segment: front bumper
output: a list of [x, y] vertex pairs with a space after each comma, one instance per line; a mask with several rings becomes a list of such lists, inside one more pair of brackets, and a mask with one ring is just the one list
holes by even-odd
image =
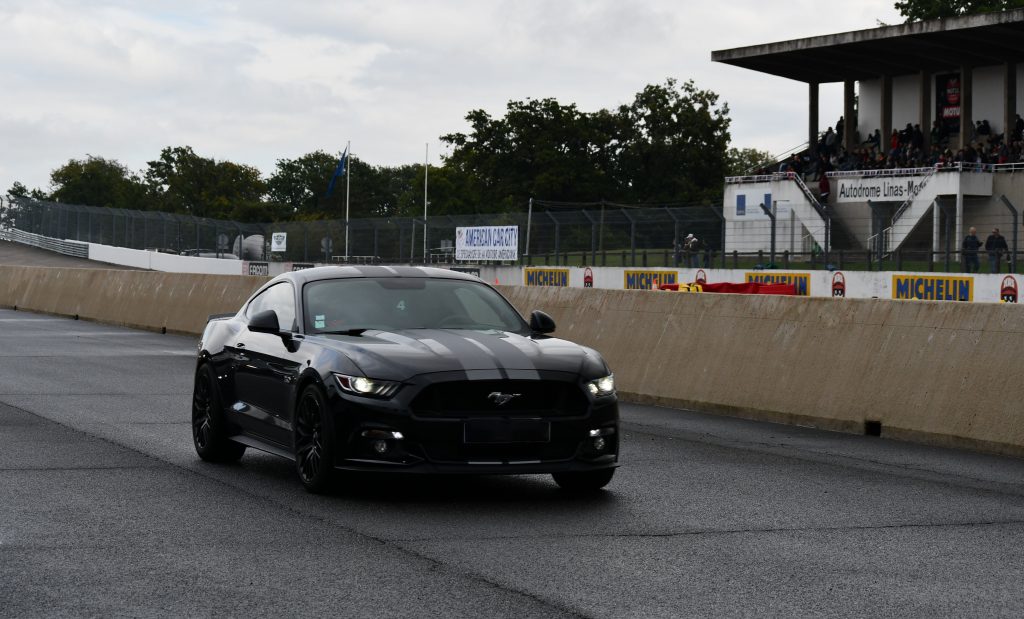
[[[617, 400], [614, 395], [591, 399], [585, 414], [566, 416], [499, 415], [492, 411], [476, 414], [463, 414], [457, 417], [418, 416], [410, 412], [407, 399], [399, 398], [387, 401], [353, 397], [336, 390], [328, 396], [337, 447], [335, 468], [341, 470], [444, 474], [538, 474], [600, 470], [618, 466], [619, 436]], [[548, 430], [545, 437], [521, 441], [503, 439], [499, 436], [486, 442], [471, 442], [466, 425], [478, 422], [497, 425], [521, 423]]]

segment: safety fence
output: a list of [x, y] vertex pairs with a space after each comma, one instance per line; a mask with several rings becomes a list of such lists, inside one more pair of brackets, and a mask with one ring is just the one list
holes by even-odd
[[[0, 228], [59, 239], [180, 255], [267, 262], [336, 264], [343, 263], [454, 264], [456, 227], [517, 225], [520, 231], [517, 264], [579, 266], [836, 269], [881, 271], [894, 269], [927, 272], [1019, 272], [1021, 257], [1016, 237], [1016, 216], [989, 198], [965, 197], [963, 236], [974, 226], [982, 246], [979, 252], [963, 253], [962, 238], [957, 236], [955, 203], [947, 197], [908, 207], [922, 189], [916, 185], [908, 201], [852, 205], [818, 202], [818, 189], [794, 182], [792, 200], [755, 199], [742, 218], [728, 196], [722, 205], [640, 207], [602, 202], [572, 208], [568, 205], [536, 201], [531, 212], [398, 218], [339, 219], [269, 223], [249, 223], [159, 212], [123, 210], [20, 199], [0, 202]], [[726, 189], [764, 182], [777, 184], [787, 174], [758, 177], [729, 177]], [[996, 228], [1004, 232], [1006, 247], [988, 253], [983, 244]], [[271, 236], [283, 233], [286, 240], [282, 251], [271, 251]], [[907, 170], [858, 173], [895, 178]], [[811, 206], [801, 212], [797, 199]], [[932, 209], [923, 217], [917, 212], [923, 208]], [[932, 189], [936, 180], [928, 180], [925, 188]], [[814, 225], [826, 229], [824, 239]], [[929, 167], [921, 175], [936, 174]]]

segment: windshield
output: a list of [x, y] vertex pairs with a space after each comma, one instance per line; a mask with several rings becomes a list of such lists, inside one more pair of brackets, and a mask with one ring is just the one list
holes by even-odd
[[520, 332], [528, 330], [524, 321], [510, 304], [498, 293], [482, 283], [468, 280], [428, 278], [351, 278], [315, 281], [303, 286], [305, 333], [350, 332], [355, 335], [363, 330], [444, 329], [498, 330]]

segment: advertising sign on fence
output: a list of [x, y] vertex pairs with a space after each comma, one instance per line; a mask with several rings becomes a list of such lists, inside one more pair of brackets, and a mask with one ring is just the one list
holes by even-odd
[[625, 289], [639, 289], [646, 290], [655, 289], [664, 284], [674, 284], [678, 282], [678, 271], [650, 270], [625, 270], [623, 277]]
[[475, 261], [495, 260], [500, 261], [514, 261], [518, 259], [518, 226], [482, 226], [478, 227], [456, 227], [456, 260]]
[[968, 276], [958, 277], [946, 276], [892, 275], [892, 298], [897, 299], [937, 300], [954, 301], [973, 301], [974, 293], [974, 278]]
[[795, 285], [797, 294], [803, 296], [810, 296], [810, 275], [807, 273], [796, 273], [776, 272], [773, 271], [769, 272], [749, 272], [745, 273], [745, 281], [767, 284], [790, 284]]
[[569, 286], [569, 269], [565, 268], [524, 268], [524, 285], [529, 286], [550, 286], [565, 287]]
[[286, 251], [286, 245], [287, 233], [281, 232], [273, 232], [271, 239], [271, 252], [282, 252]]

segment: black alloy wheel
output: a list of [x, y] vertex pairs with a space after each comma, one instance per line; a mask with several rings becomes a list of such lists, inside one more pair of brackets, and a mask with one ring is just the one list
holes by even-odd
[[216, 384], [214, 371], [207, 363], [198, 368], [195, 378], [192, 408], [192, 433], [195, 449], [201, 459], [211, 462], [234, 462], [240, 459], [246, 450], [245, 446], [234, 442], [228, 439], [225, 431], [221, 398]]
[[333, 438], [323, 395], [320, 389], [313, 384], [303, 390], [296, 407], [294, 429], [294, 448], [296, 468], [301, 481], [306, 489], [313, 493], [321, 493], [327, 489], [333, 476]]
[[552, 476], [561, 489], [569, 492], [580, 493], [584, 493], [595, 492], [605, 487], [612, 479], [615, 472], [615, 468], [609, 468], [593, 471], [575, 472], [553, 473]]

